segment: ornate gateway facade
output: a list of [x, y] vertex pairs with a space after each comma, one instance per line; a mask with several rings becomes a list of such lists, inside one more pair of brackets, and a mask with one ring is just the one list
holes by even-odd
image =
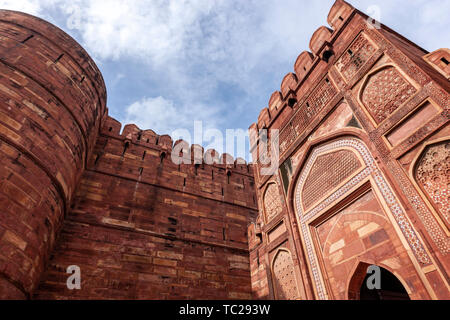
[[[287, 299], [449, 299], [449, 237], [450, 129], [448, 125], [450, 101], [450, 50], [442, 49], [429, 53], [387, 27], [375, 22], [343, 1], [336, 1], [328, 16], [329, 27], [321, 27], [313, 35], [310, 44], [311, 51], [300, 54], [294, 66], [294, 72], [285, 76], [280, 89], [273, 94], [266, 109], [262, 110], [257, 122], [250, 127], [253, 157], [256, 161], [255, 174], [259, 208], [258, 220], [248, 228], [253, 289], [257, 298]], [[279, 158], [280, 168], [272, 175], [262, 175], [264, 149], [278, 140], [279, 146]], [[366, 291], [367, 270], [369, 266], [377, 266], [381, 273], [381, 290]]]

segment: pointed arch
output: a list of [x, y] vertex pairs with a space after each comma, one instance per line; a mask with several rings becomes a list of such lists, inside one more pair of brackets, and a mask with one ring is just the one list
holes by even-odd
[[[370, 263], [366, 261], [358, 261], [355, 265], [351, 273], [347, 282], [347, 291], [346, 296], [348, 300], [361, 300], [361, 292], [367, 278], [367, 271], [370, 266], [375, 266], [380, 268], [382, 272], [380, 275], [381, 277], [381, 289], [386, 288], [383, 290], [390, 289], [390, 288], [386, 286], [395, 286], [397, 291], [398, 296], [392, 298], [392, 294], [390, 292], [391, 298], [404, 300], [410, 300], [409, 295], [411, 294], [411, 290], [404, 279], [396, 272], [386, 265]], [[391, 282], [395, 280], [399, 282], [394, 284], [390, 283], [386, 283], [386, 281]], [[383, 283], [383, 278], [385, 278], [385, 283]], [[405, 290], [403, 293], [401, 289]], [[399, 288], [400, 285], [403, 288]], [[378, 297], [381, 299], [383, 297]]]
[[269, 223], [271, 221], [283, 211], [283, 205], [281, 200], [281, 196], [278, 184], [274, 181], [270, 181], [266, 186], [265, 190], [263, 194], [263, 205], [264, 209], [265, 223]]
[[[328, 299], [328, 294], [314, 245], [309, 223], [318, 217], [334, 204], [343, 199], [356, 188], [369, 180], [376, 188], [389, 211], [391, 218], [397, 225], [398, 233], [413, 252], [411, 258], [417, 260], [420, 265], [425, 266], [431, 264], [431, 259], [422, 241], [417, 234], [390, 186], [387, 182], [365, 143], [358, 137], [340, 134], [331, 138], [322, 140], [318, 143], [311, 142], [296, 172], [290, 192], [291, 207], [296, 216], [304, 248], [310, 269], [310, 274], [314, 285], [315, 293], [318, 299]], [[362, 159], [363, 167], [336, 189], [313, 206], [305, 211], [301, 203], [303, 185], [308, 174], [312, 161], [320, 154], [339, 148], [347, 148], [353, 150]]]
[[410, 170], [410, 175], [425, 199], [428, 206], [438, 222], [442, 226], [443, 230], [449, 233], [450, 221], [450, 192], [449, 188], [450, 182], [450, 141], [449, 137], [433, 140], [428, 142], [421, 147], [413, 161]]
[[299, 288], [297, 279], [295, 274], [295, 270], [291, 252], [285, 248], [281, 248], [277, 250], [277, 251], [272, 260], [271, 267], [272, 274], [275, 293], [276, 298], [280, 300], [296, 300], [300, 298], [299, 292]]

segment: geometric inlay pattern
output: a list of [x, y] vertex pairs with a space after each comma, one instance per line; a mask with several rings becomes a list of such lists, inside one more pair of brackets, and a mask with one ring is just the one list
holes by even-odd
[[268, 187], [264, 195], [264, 205], [266, 216], [266, 223], [267, 223], [280, 213], [282, 212], [282, 208], [281, 197], [279, 192], [278, 187], [275, 183], [271, 183]]
[[310, 124], [312, 119], [325, 107], [329, 104], [332, 99], [336, 96], [338, 92], [327, 76], [313, 91], [308, 98], [308, 100], [299, 107], [297, 112], [292, 117], [290, 123], [280, 130], [279, 138], [280, 144], [279, 146], [280, 154], [283, 154], [299, 137]]
[[280, 300], [294, 300], [298, 298], [298, 292], [296, 280], [294, 272], [294, 267], [292, 258], [290, 253], [284, 250], [280, 250], [274, 260], [273, 265], [273, 272], [275, 281], [277, 288], [277, 298]]
[[412, 96], [417, 91], [414, 87], [402, 77], [400, 73], [392, 66], [388, 66], [371, 75], [363, 91], [361, 99], [368, 111], [378, 124], [384, 121], [388, 117]]
[[316, 202], [347, 179], [360, 168], [362, 167], [362, 165], [354, 152], [347, 150], [339, 150], [334, 152], [319, 156], [316, 160], [305, 182], [302, 193], [303, 199], [303, 204], [306, 210], [307, 209]]
[[376, 49], [366, 38], [362, 33], [352, 44], [349, 48], [338, 61], [336, 64], [337, 69], [342, 73], [347, 82], [354, 76], [355, 76], [360, 69], [375, 53]]
[[[309, 227], [308, 222], [323, 212], [332, 204], [346, 195], [361, 182], [371, 176], [386, 204], [400, 229], [416, 259], [423, 266], [431, 265], [431, 259], [426, 250], [424, 245], [416, 233], [386, 180], [377, 166], [375, 161], [364, 143], [358, 139], [351, 137], [346, 137], [328, 143], [315, 148], [308, 159], [305, 166], [298, 179], [294, 195], [294, 204], [300, 224], [300, 229], [305, 243], [306, 255], [310, 263], [313, 281], [317, 290], [318, 298], [324, 300], [327, 296], [324, 283], [322, 281], [321, 273], [314, 247], [311, 233]], [[365, 168], [341, 187], [332, 193], [307, 212], [303, 212], [301, 203], [303, 186], [313, 164], [320, 155], [340, 148], [352, 148], [360, 155], [364, 162]]]
[[450, 203], [449, 199], [450, 195], [449, 191], [450, 183], [450, 141], [447, 140], [429, 147], [425, 150], [416, 168], [415, 175], [416, 180], [419, 184], [426, 192], [431, 200], [435, 205], [442, 215], [447, 223], [449, 223], [450, 209]]

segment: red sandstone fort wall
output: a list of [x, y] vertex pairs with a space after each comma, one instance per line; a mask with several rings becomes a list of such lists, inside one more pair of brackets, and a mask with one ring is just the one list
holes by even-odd
[[[252, 166], [241, 159], [234, 160], [227, 153], [221, 156], [214, 150], [203, 151], [200, 146], [189, 146], [183, 141], [173, 142], [169, 136], [159, 136], [150, 130], [143, 131], [133, 125], [127, 125], [121, 134], [121, 124], [107, 115], [105, 87], [100, 73], [91, 59], [76, 42], [60, 30], [37, 18], [16, 12], [0, 11], [0, 152], [1, 166], [0, 195], [2, 210], [0, 221], [0, 298], [75, 298], [98, 299], [122, 298], [127, 299], [245, 299], [251, 297], [247, 228], [257, 212]], [[70, 291], [67, 287], [67, 268], [73, 264], [81, 268], [82, 290]], [[181, 157], [197, 164], [175, 165], [171, 159], [173, 146]], [[205, 157], [214, 160], [214, 164], [207, 165], [201, 161]]]
[[23, 298], [29, 296], [36, 287], [66, 212], [71, 203], [73, 194], [96, 140], [100, 125], [100, 120], [106, 110], [106, 90], [100, 73], [85, 51], [73, 40], [59, 29], [37, 18], [20, 13], [0, 10], [0, 201], [2, 209], [0, 215], [0, 298], [7, 297]]
[[[172, 141], [168, 136], [158, 136], [152, 130], [142, 131], [133, 125], [124, 127], [124, 132], [120, 135], [120, 124], [109, 117], [105, 122], [88, 166], [82, 178], [56, 248], [35, 297], [39, 299], [64, 299], [69, 298], [102, 299], [251, 299], [249, 256], [246, 231], [248, 224], [255, 218], [257, 210], [254, 195], [254, 182], [252, 166], [244, 163], [227, 165], [176, 165], [171, 161]], [[68, 291], [66, 284], [67, 277], [66, 268], [74, 264], [81, 268], [82, 280], [82, 290]]]

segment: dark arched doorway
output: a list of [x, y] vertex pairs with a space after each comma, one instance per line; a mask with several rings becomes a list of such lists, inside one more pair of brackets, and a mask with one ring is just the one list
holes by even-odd
[[[349, 292], [349, 299], [360, 300], [410, 300], [408, 293], [398, 278], [389, 271], [384, 268], [377, 266], [371, 266], [378, 270], [376, 271], [379, 278], [378, 286], [373, 287], [375, 273], [374, 269], [368, 272], [370, 265], [363, 263], [358, 266], [355, 272], [350, 283]], [[368, 284], [370, 282], [372, 286]]]

